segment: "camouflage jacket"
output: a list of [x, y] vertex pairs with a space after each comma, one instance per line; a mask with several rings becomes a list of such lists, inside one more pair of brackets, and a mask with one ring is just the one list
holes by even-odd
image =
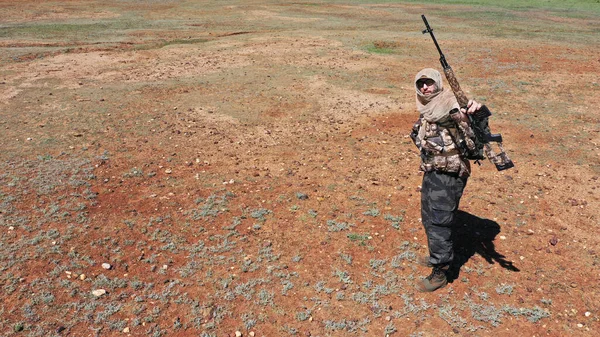
[[[421, 153], [421, 161], [420, 170], [425, 172], [434, 171], [450, 173], [455, 173], [461, 176], [465, 177], [470, 175], [470, 164], [468, 160], [462, 156], [457, 144], [459, 133], [456, 126], [457, 124], [450, 118], [434, 123], [430, 123], [420, 118], [414, 125], [410, 136], [413, 141]], [[422, 138], [418, 136], [422, 127], [425, 127]]]

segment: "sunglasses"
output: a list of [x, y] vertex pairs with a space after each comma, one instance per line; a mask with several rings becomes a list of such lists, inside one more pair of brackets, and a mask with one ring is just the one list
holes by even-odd
[[415, 83], [417, 84], [417, 88], [421, 88], [426, 84], [428, 85], [426, 86], [431, 86], [435, 84], [435, 81], [432, 79], [420, 79]]

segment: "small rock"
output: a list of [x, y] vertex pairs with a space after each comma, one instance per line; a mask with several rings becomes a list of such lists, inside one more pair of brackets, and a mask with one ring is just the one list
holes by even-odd
[[93, 290], [92, 293], [94, 296], [98, 297], [102, 296], [106, 294], [106, 290], [102, 289], [95, 289], [97, 290]]
[[14, 231], [14, 227], [12, 226], [11, 225], [8, 229], [12, 231], [13, 229]]
[[86, 275], [85, 274], [81, 274], [80, 276], [79, 274], [79, 279], [81, 280], [85, 280], [86, 279]]
[[103, 263], [102, 266], [103, 269], [109, 270], [113, 267], [108, 263]]
[[253, 331], [249, 332], [249, 336], [252, 337], [256, 336], [255, 335], [255, 333], [256, 332]]
[[165, 172], [167, 174], [171, 174], [172, 172], [172, 170], [170, 169], [166, 169]]
[[579, 323], [578, 322], [577, 327], [582, 328], [583, 326], [583, 324]]
[[57, 333], [60, 333], [66, 329], [65, 327], [61, 326], [59, 326], [56, 330]]
[[558, 241], [557, 237], [555, 236], [553, 237], [549, 240], [549, 243], [553, 246], [557, 245]]
[[236, 337], [241, 337], [242, 335], [243, 334], [239, 331], [236, 331], [235, 334]]
[[128, 327], [126, 327], [123, 329], [123, 333], [129, 333], [130, 332], [130, 328]]
[[588, 311], [587, 312], [586, 311], [584, 315], [587, 317], [588, 317], [592, 314]]
[[506, 236], [500, 236], [501, 241], [502, 240], [506, 240]]
[[572, 283], [569, 285], [573, 288], [576, 288], [577, 286], [577, 284], [576, 283]]
[[299, 192], [299, 193], [296, 194], [296, 197], [300, 200], [307, 200], [309, 198], [307, 194]]

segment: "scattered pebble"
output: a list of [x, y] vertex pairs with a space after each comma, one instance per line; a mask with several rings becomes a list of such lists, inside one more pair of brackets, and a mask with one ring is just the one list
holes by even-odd
[[586, 313], [585, 311], [585, 316], [588, 317], [592, 314], [588, 311]]
[[167, 174], [171, 174], [172, 172], [172, 170], [170, 169], [166, 169], [165, 172]]
[[93, 290], [92, 293], [94, 296], [98, 297], [102, 296], [106, 294], [106, 290], [102, 289], [95, 289], [97, 290]]
[[103, 263], [102, 266], [103, 269], [109, 270], [113, 267], [108, 263]]
[[241, 337], [242, 335], [243, 334], [239, 331], [236, 331], [235, 334], [236, 337]]
[[500, 236], [501, 241], [502, 240], [506, 240], [506, 236]]
[[85, 280], [86, 279], [86, 275], [85, 274], [81, 274], [80, 276], [79, 274], [79, 279], [81, 280]]

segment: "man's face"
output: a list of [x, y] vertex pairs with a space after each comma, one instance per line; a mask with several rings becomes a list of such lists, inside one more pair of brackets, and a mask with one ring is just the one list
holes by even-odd
[[434, 80], [432, 79], [425, 78], [423, 79], [419, 79], [417, 82], [417, 86], [420, 91], [423, 95], [430, 95], [436, 92], [437, 90], [437, 85], [436, 85]]

